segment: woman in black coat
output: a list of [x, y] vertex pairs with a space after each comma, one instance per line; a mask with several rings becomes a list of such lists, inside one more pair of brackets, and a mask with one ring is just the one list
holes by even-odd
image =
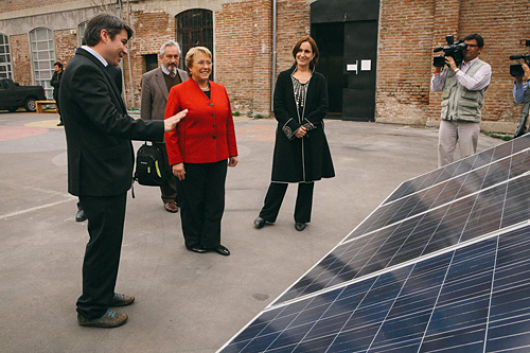
[[324, 178], [332, 178], [335, 174], [329, 148], [324, 131], [323, 119], [326, 115], [328, 107], [327, 86], [325, 77], [314, 70], [319, 58], [318, 48], [313, 38], [309, 36], [305, 36], [298, 41], [293, 49], [294, 65], [289, 69], [280, 73], [277, 80], [274, 97], [274, 111], [278, 124], [274, 152], [271, 182], [260, 214], [254, 221], [255, 228], [260, 229], [266, 224], [271, 224], [275, 222], [286, 191], [288, 183], [298, 183], [298, 192], [294, 217], [296, 230], [303, 231], [310, 220], [312, 204], [314, 181]]

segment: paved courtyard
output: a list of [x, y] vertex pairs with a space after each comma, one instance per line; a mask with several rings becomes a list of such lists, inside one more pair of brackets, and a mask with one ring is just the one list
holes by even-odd
[[[316, 183], [312, 221], [304, 232], [294, 230], [293, 212], [296, 187], [289, 188], [276, 225], [259, 230], [253, 229], [252, 222], [261, 207], [270, 178], [275, 121], [236, 118], [236, 130], [240, 159], [239, 166], [229, 169], [226, 188], [226, 209], [223, 220], [222, 243], [231, 250], [232, 256], [224, 257], [214, 253], [198, 254], [187, 251], [183, 243], [179, 215], [164, 211], [158, 188], [135, 185], [136, 198], [128, 198], [123, 247], [117, 290], [137, 297], [135, 304], [122, 310], [128, 312], [129, 320], [125, 326], [109, 330], [79, 327], [76, 321], [75, 302], [81, 291], [81, 268], [85, 245], [88, 239], [87, 222], [75, 223], [76, 199], [67, 193], [66, 141], [63, 129], [56, 126], [58, 116], [54, 114], [14, 113], [0, 112], [0, 348], [1, 353], [85, 353], [89, 352], [136, 353], [214, 352], [332, 248], [371, 212], [403, 181], [436, 168], [437, 129], [332, 120], [326, 121], [326, 129], [337, 177]], [[478, 143], [481, 151], [502, 142], [482, 135]], [[136, 149], [142, 142], [135, 142]]]

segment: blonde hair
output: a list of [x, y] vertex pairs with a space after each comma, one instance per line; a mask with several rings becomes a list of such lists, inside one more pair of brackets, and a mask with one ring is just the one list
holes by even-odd
[[185, 57], [185, 64], [188, 69], [192, 66], [194, 57], [197, 53], [201, 53], [209, 57], [210, 60], [212, 60], [212, 55], [211, 51], [207, 48], [203, 46], [197, 46], [189, 49]]

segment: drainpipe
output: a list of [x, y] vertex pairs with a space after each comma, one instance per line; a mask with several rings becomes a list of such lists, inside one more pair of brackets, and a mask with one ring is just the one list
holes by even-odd
[[275, 78], [276, 74], [276, 66], [277, 44], [277, 0], [272, 0], [272, 59], [271, 82], [271, 100], [270, 98], [271, 105], [270, 107], [271, 113], [274, 109], [274, 104], [273, 100], [274, 96]]

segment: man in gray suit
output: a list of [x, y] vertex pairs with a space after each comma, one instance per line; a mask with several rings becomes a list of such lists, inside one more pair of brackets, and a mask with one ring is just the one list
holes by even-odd
[[[188, 79], [188, 74], [183, 70], [178, 69], [180, 54], [180, 48], [177, 42], [171, 40], [166, 42], [161, 46], [160, 53], [160, 58], [161, 66], [144, 74], [141, 83], [141, 118], [145, 120], [163, 120], [169, 91], [173, 86], [185, 81]], [[174, 213], [178, 211], [176, 185], [176, 177], [169, 171], [165, 182], [160, 186], [161, 192], [161, 197], [166, 211]], [[170, 171], [165, 143], [162, 141], [154, 143], [159, 146], [163, 154], [167, 168]]]

